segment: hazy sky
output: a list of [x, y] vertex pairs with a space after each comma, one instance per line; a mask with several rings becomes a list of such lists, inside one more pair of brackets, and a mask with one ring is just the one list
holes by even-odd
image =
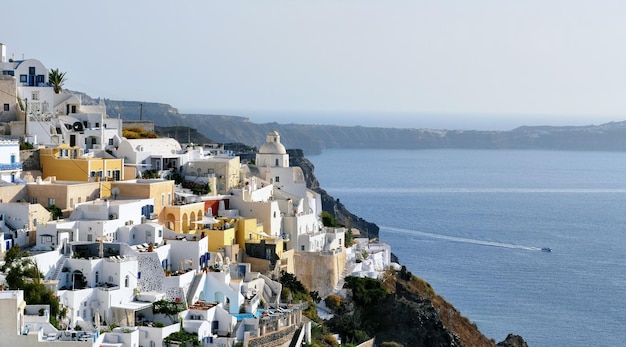
[[6, 45], [8, 56], [40, 59], [46, 67], [68, 72], [66, 88], [83, 91], [94, 97], [169, 103], [183, 113], [217, 113], [248, 116], [255, 122], [285, 122], [407, 127], [503, 129], [536, 124], [565, 125], [595, 124], [626, 120], [626, 1], [592, 1], [560, 0], [384, 1], [352, 0], [318, 1], [119, 1], [38, 0], [25, 2], [9, 0], [0, 7], [2, 13], [0, 41]]

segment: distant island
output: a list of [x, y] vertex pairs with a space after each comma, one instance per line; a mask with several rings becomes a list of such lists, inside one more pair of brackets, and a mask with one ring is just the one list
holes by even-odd
[[[281, 133], [282, 141], [286, 147], [302, 149], [305, 155], [319, 154], [325, 149], [437, 149], [444, 148], [467, 149], [522, 149], [555, 150], [612, 151], [626, 151], [626, 121], [612, 122], [598, 125], [576, 126], [523, 126], [507, 131], [450, 130], [440, 129], [409, 129], [351, 126], [265, 123], [257, 124], [244, 117], [223, 115], [182, 114], [175, 108], [168, 104], [104, 99], [109, 117], [120, 117], [126, 121], [135, 120], [153, 121], [167, 132], [168, 136], [180, 139], [184, 142], [193, 133], [193, 141], [205, 139], [218, 143], [240, 143], [253, 147], [262, 142], [269, 131], [276, 130]], [[82, 93], [72, 92], [81, 95], [83, 103], [97, 103], [101, 99], [93, 99]]]

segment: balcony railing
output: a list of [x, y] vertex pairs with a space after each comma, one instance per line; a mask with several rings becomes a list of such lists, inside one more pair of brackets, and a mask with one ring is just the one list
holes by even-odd
[[20, 163], [9, 163], [11, 164], [4, 163], [0, 163], [0, 170], [21, 170], [22, 168], [22, 164]]

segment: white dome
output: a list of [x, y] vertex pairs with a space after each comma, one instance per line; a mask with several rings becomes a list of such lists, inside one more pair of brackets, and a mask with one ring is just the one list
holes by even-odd
[[267, 134], [266, 141], [259, 149], [259, 154], [279, 154], [281, 155], [286, 154], [286, 150], [284, 146], [280, 142], [280, 134], [276, 131], [272, 131]]
[[261, 146], [259, 150], [259, 154], [286, 154], [286, 150], [284, 146], [279, 142], [267, 142]]

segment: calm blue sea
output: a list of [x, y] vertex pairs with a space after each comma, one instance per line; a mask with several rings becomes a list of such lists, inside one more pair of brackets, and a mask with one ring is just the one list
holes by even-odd
[[[521, 334], [531, 347], [546, 346], [625, 346], [626, 339], [626, 153], [594, 152], [483, 150], [325, 150], [321, 155], [308, 157], [315, 164], [315, 173], [321, 184], [332, 196], [341, 200], [351, 212], [379, 225], [381, 238], [414, 274], [426, 280], [464, 315], [474, 322], [485, 335], [500, 342], [509, 333]], [[540, 251], [544, 247], [551, 247], [552, 253]]]

